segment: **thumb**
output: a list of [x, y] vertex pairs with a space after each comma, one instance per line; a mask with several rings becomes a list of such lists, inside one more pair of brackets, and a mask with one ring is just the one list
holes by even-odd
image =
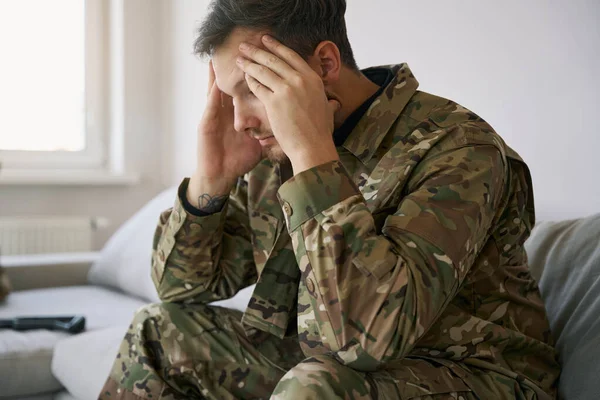
[[328, 106], [332, 114], [334, 114], [340, 110], [341, 108], [341, 104], [339, 101], [332, 99], [331, 98], [328, 102]]
[[219, 109], [220, 109], [222, 105], [222, 100], [221, 93], [215, 81], [210, 89], [207, 103], [205, 108], [204, 115], [207, 118], [211, 119], [217, 117], [219, 113]]

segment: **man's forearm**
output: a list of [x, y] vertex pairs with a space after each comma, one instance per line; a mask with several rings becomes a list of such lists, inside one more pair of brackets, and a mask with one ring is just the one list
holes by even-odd
[[186, 195], [188, 202], [194, 207], [203, 213], [208, 214], [213, 214], [221, 211], [228, 198], [230, 193], [234, 186], [234, 184], [225, 179], [214, 181], [209, 180], [202, 177], [196, 173], [190, 179]]
[[[231, 297], [241, 289], [255, 282], [256, 274], [253, 259], [242, 260], [241, 254], [246, 254], [251, 247], [246, 211], [239, 206], [239, 201], [235, 193], [231, 197], [227, 196], [227, 201], [221, 210], [205, 215], [200, 215], [199, 210], [189, 210], [184, 201], [189, 187], [189, 180], [184, 180], [179, 189], [177, 200], [173, 208], [164, 212], [161, 216], [154, 241], [152, 276], [160, 298], [164, 301], [202, 304]], [[234, 251], [221, 251], [221, 248], [234, 249]], [[235, 236], [224, 231], [236, 232]]]

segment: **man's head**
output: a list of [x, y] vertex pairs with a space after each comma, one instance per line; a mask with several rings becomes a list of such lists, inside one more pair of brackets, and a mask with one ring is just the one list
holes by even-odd
[[[217, 84], [224, 93], [232, 97], [235, 108], [235, 128], [240, 132], [245, 132], [259, 139], [273, 136], [264, 106], [249, 90], [242, 71], [237, 67], [235, 60], [239, 54], [238, 45], [244, 41], [263, 48], [261, 40], [262, 35], [268, 33], [301, 55], [322, 78], [327, 90], [338, 82], [341, 68], [359, 72], [347, 36], [345, 21], [346, 0], [213, 0], [209, 13], [199, 29], [199, 35], [194, 46], [196, 55], [212, 58], [215, 71]], [[274, 161], [282, 162], [286, 158], [276, 141], [273, 139], [263, 142], [264, 155]]]

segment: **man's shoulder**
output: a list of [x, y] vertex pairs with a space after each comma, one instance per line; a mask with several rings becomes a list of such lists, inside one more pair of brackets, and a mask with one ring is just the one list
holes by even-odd
[[468, 108], [452, 100], [421, 91], [417, 91], [406, 106], [401, 116], [394, 135], [405, 137], [410, 136], [413, 143], [418, 147], [420, 141], [430, 141], [435, 138], [432, 143], [430, 156], [438, 152], [466, 146], [488, 145], [495, 147], [506, 157], [522, 161], [519, 155], [507, 145], [499, 133], [482, 117]]
[[455, 127], [470, 126], [476, 127], [488, 135], [497, 135], [494, 129], [480, 116], [471, 110], [452, 100], [421, 91], [417, 91], [405, 108], [403, 115], [419, 123], [431, 123], [433, 130], [450, 129]]

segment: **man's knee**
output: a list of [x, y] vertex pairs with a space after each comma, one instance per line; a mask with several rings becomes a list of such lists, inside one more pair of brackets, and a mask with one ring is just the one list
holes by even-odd
[[207, 305], [188, 305], [176, 303], [157, 303], [143, 306], [137, 310], [134, 316], [131, 328], [140, 330], [145, 329], [152, 335], [160, 330], [160, 336], [168, 338], [173, 333], [177, 331], [194, 331], [208, 329], [212, 329], [221, 325], [219, 322], [221, 309]]
[[157, 303], [147, 305], [138, 309], [124, 338], [121, 348], [121, 353], [125, 353], [126, 347], [129, 357], [134, 358], [138, 356], [150, 357], [155, 360], [163, 360], [173, 350], [181, 351], [190, 347], [195, 347], [196, 343], [190, 342], [191, 338], [198, 340], [203, 332], [216, 332], [222, 327], [218, 326], [216, 312], [213, 308], [207, 305], [197, 305], [191, 306], [173, 303]]
[[163, 303], [158, 303], [154, 304], [149, 304], [141, 307], [135, 312], [133, 320], [130, 328], [138, 329], [142, 329], [145, 325], [149, 323], [153, 324], [158, 323], [162, 324], [168, 312], [165, 308]]
[[341, 364], [332, 357], [321, 355], [306, 359], [286, 373], [274, 390], [271, 400], [295, 399], [346, 398], [348, 394], [352, 394], [352, 398], [359, 399], [371, 399], [370, 392], [370, 387], [366, 381], [365, 374], [361, 373]]

